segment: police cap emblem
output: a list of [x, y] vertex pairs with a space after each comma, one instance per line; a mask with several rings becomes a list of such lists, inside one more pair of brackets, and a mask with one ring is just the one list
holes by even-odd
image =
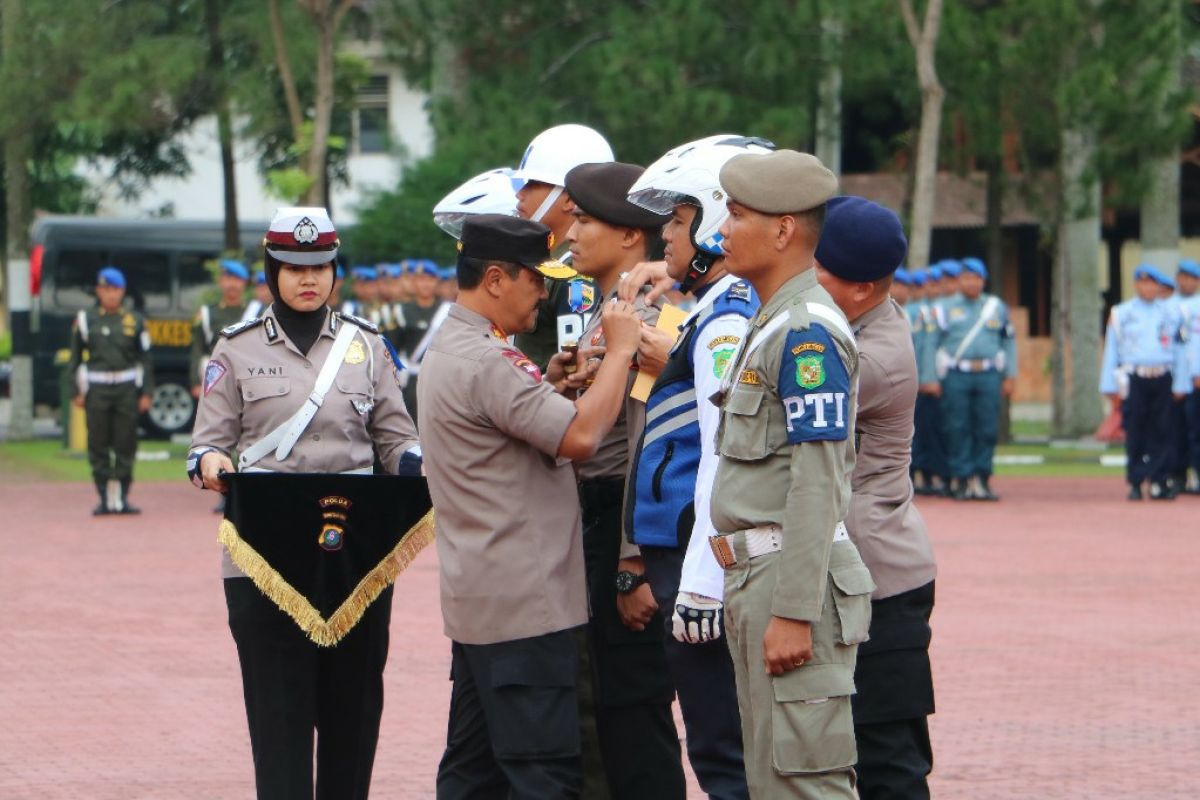
[[298, 222], [293, 231], [293, 237], [298, 244], [311, 244], [316, 242], [319, 236], [319, 233], [316, 225], [307, 215]]

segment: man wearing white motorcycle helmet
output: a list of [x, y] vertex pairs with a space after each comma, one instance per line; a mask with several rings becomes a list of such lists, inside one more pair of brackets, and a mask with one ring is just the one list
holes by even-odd
[[[574, 205], [565, 187], [565, 175], [573, 168], [582, 164], [611, 162], [615, 160], [612, 148], [604, 137], [591, 127], [575, 124], [565, 124], [548, 128], [531, 141], [512, 177], [521, 184], [516, 194], [518, 216], [546, 224], [553, 234], [552, 256], [563, 260], [568, 248], [566, 234], [574, 221], [571, 215]], [[587, 280], [580, 278], [569, 280], [547, 280], [548, 298], [540, 304], [536, 326], [532, 331], [517, 335], [515, 345], [544, 370], [551, 356], [565, 343], [578, 340], [595, 307], [596, 292], [581, 291]]]
[[625, 531], [642, 550], [646, 575], [659, 606], [673, 611], [670, 630], [665, 631], [667, 658], [685, 723], [688, 755], [703, 790], [712, 798], [744, 798], [748, 796], [733, 663], [721, 633], [724, 574], [708, 547], [708, 537], [716, 534], [709, 517], [709, 499], [718, 459], [713, 444], [720, 412], [706, 399], [719, 390], [721, 380], [759, 303], [750, 285], [725, 272], [718, 230], [728, 216], [725, 193], [719, 181], [720, 168], [732, 157], [745, 153], [767, 153], [775, 147], [765, 140], [733, 135], [716, 135], [676, 147], [652, 164], [630, 189], [629, 200], [652, 211], [672, 214], [663, 229], [667, 275], [696, 296], [696, 306], [686, 320], [647, 401], [647, 419], [625, 494]]
[[484, 172], [470, 179], [449, 193], [433, 207], [434, 222], [444, 231], [456, 239], [460, 239], [463, 222], [468, 216], [478, 214], [497, 214], [512, 215], [516, 213], [517, 203], [516, 191], [522, 186], [522, 181], [513, 177], [513, 170], [509, 167], [501, 167]]

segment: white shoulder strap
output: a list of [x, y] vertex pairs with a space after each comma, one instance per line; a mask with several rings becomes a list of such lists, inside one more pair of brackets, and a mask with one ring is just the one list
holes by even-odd
[[312, 392], [298, 411], [287, 420], [241, 454], [239, 458], [239, 469], [244, 469], [256, 463], [274, 448], [277, 461], [284, 461], [323, 403], [325, 395], [331, 386], [344, 360], [347, 351], [359, 329], [354, 324], [343, 321], [330, 351], [319, 373]]
[[999, 298], [994, 295], [988, 298], [983, 307], [978, 318], [973, 326], [964, 338], [960, 343], [953, 356], [953, 359], [956, 363], [963, 355], [982, 329], [987, 320], [990, 318], [999, 304]]
[[213, 336], [210, 310], [208, 305], [203, 305], [200, 310], [201, 322], [201, 326], [204, 337], [204, 344], [207, 349], [213, 347]]
[[88, 333], [87, 312], [85, 309], [79, 311], [77, 315], [77, 326], [81, 336], [81, 340], [85, 345], [88, 344]]

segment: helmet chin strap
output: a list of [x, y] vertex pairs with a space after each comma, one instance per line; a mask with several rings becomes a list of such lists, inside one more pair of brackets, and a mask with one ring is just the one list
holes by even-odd
[[565, 187], [555, 185], [550, 192], [539, 206], [530, 219], [536, 222], [541, 222], [542, 218], [550, 209], [562, 194]]
[[680, 291], [686, 293], [691, 291], [699, 281], [703, 279], [711, 268], [717, 257], [713, 255], [697, 249], [696, 253], [689, 265], [687, 273], [680, 283]]

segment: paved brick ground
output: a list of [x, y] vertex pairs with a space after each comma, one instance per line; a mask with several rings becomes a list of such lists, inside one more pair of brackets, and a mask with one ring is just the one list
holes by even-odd
[[[934, 650], [939, 712], [934, 718], [935, 797], [955, 798], [1192, 798], [1200, 793], [1194, 764], [1200, 759], [1200, 696], [1195, 666], [1200, 656], [1198, 499], [1137, 506], [1124, 502], [1118, 480], [1007, 479], [998, 483], [1005, 501], [997, 505], [924, 503], [940, 559]], [[251, 798], [252, 778], [234, 649], [225, 626], [211, 496], [182, 485], [138, 486], [134, 494], [146, 513], [138, 519], [91, 519], [89, 486], [7, 483], [0, 491], [5, 523], [0, 530], [0, 799]], [[431, 784], [442, 742], [448, 698], [448, 645], [441, 635], [436, 594], [436, 561], [430, 549], [402, 577], [396, 593], [385, 712], [374, 785], [378, 798], [432, 798]]]

